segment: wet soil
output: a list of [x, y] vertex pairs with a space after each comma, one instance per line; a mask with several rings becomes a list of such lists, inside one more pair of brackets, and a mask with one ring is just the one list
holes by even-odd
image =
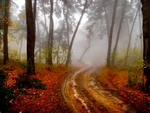
[[68, 75], [64, 80], [62, 84], [62, 88], [61, 88], [64, 99], [69, 107], [73, 110], [74, 113], [115, 113], [136, 113], [136, 110], [135, 110], [130, 106], [123, 101], [118, 98], [111, 93], [102, 86], [97, 78], [98, 75], [95, 69], [89, 66], [86, 67], [81, 69], [77, 71], [73, 74]]

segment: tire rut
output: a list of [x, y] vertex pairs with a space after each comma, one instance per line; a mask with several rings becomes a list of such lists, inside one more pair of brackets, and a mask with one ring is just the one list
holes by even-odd
[[[94, 73], [97, 70], [94, 70], [90, 67], [86, 67], [76, 72], [72, 75], [67, 76], [62, 85], [62, 92], [63, 96], [69, 107], [71, 107], [75, 113], [127, 113], [128, 109], [129, 109], [127, 105], [122, 101], [121, 100], [114, 96], [109, 92], [104, 89], [96, 79], [98, 74]], [[129, 113], [136, 113], [133, 111]]]

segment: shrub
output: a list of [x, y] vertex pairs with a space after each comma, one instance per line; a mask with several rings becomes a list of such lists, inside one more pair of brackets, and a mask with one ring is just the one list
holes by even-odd
[[41, 89], [45, 89], [45, 84], [43, 84], [41, 80], [37, 78], [29, 78], [31, 79], [23, 80], [18, 80], [16, 84], [18, 88], [34, 88]]
[[15, 95], [12, 89], [8, 88], [5, 87], [5, 81], [7, 77], [7, 74], [2, 70], [0, 70], [0, 106], [1, 104], [0, 108], [0, 112], [5, 112], [10, 105], [10, 103], [11, 99], [15, 98]]
[[42, 89], [46, 89], [46, 87], [44, 83], [42, 82], [43, 81], [37, 78], [27, 78], [27, 75], [25, 74], [18, 74], [19, 78], [18, 80], [17, 78], [16, 87], [18, 87], [20, 91], [20, 92], [25, 93], [26, 93], [25, 89], [23, 88], [33, 88]]
[[20, 61], [22, 62], [18, 62], [19, 64], [19, 68], [20, 66], [23, 70], [27, 68], [27, 64], [26, 61]]
[[12, 99], [16, 98], [15, 97], [15, 95], [12, 89], [3, 87], [0, 87], [0, 106], [1, 104], [0, 109], [1, 112], [5, 112], [8, 108], [10, 105], [11, 98]]
[[0, 87], [2, 87], [4, 85], [5, 81], [6, 77], [7, 79], [7, 74], [3, 72], [5, 71], [1, 70], [0, 71]]

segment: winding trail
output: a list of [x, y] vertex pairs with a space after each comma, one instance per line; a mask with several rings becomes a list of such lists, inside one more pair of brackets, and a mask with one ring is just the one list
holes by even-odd
[[122, 101], [116, 97], [111, 94], [110, 92], [105, 90], [100, 84], [97, 79], [97, 76], [96, 69], [92, 68], [90, 65], [77, 71], [73, 74], [71, 74], [68, 76], [66, 78], [63, 82], [62, 87], [62, 92], [63, 96], [69, 107], [71, 107], [75, 113], [137, 113], [133, 110], [131, 110], [129, 106], [128, 106]]

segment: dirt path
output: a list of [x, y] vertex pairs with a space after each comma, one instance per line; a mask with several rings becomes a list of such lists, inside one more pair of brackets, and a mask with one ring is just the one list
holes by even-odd
[[128, 106], [122, 101], [116, 97], [114, 96], [109, 92], [104, 89], [99, 83], [96, 78], [97, 78], [96, 70], [91, 67], [92, 66], [88, 66], [84, 68], [83, 68], [80, 70], [75, 72], [74, 74], [67, 76], [62, 85], [62, 92], [63, 96], [69, 107], [71, 107], [75, 113], [137, 113], [133, 110], [131, 110], [129, 106]]

